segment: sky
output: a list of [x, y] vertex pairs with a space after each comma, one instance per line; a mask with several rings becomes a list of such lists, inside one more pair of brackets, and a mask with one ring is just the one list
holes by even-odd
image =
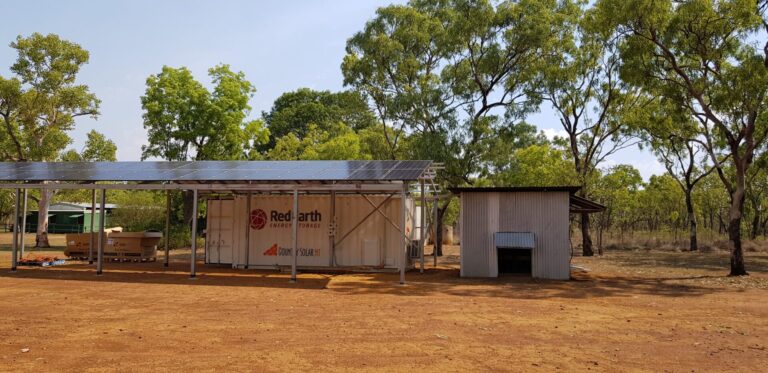
[[[90, 62], [81, 69], [77, 82], [89, 86], [101, 101], [99, 119], [79, 118], [72, 133], [74, 149], [82, 149], [86, 133], [92, 129], [102, 132], [116, 143], [118, 161], [139, 160], [146, 133], [142, 126], [140, 96], [144, 93], [146, 77], [159, 72], [163, 65], [188, 67], [199, 81], [208, 83], [207, 69], [221, 63], [230, 64], [235, 71], [242, 71], [258, 90], [251, 102], [253, 118], [270, 109], [274, 100], [283, 93], [303, 87], [334, 91], [344, 89], [340, 66], [347, 39], [362, 28], [375, 14], [376, 9], [394, 1], [356, 0], [337, 0], [183, 1], [179, 0], [87, 1], [40, 1], [28, 0], [9, 3], [3, 7], [3, 21], [0, 25], [0, 75], [7, 77], [17, 54], [8, 45], [19, 35], [27, 36], [34, 32], [57, 34], [63, 38], [77, 43], [90, 52]], [[651, 153], [637, 149], [627, 149], [610, 158], [602, 167], [629, 163], [639, 170], [645, 179], [664, 170]], [[540, 111], [526, 119], [550, 136], [563, 132], [552, 109], [543, 105]]]

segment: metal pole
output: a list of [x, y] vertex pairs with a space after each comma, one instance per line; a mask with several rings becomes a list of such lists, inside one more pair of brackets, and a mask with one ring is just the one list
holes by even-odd
[[437, 229], [438, 225], [438, 197], [436, 194], [434, 197], [433, 209], [434, 217], [433, 225], [435, 233], [433, 237], [433, 249], [434, 267], [437, 267], [437, 235], [440, 234]]
[[419, 210], [420, 214], [420, 235], [419, 239], [420, 261], [420, 273], [424, 273], [425, 261], [424, 255], [426, 222], [426, 206], [425, 183], [423, 178], [420, 183], [421, 201], [421, 205]]
[[401, 194], [401, 231], [403, 235], [403, 247], [401, 255], [400, 280], [400, 284], [403, 285], [405, 284], [405, 278], [406, 262], [408, 257], [407, 253], [408, 247], [407, 236], [405, 232], [406, 222], [406, 191], [408, 187], [407, 183], [403, 183], [403, 188]]
[[90, 232], [89, 251], [88, 260], [91, 265], [93, 264], [93, 251], [95, 244], [95, 231], [94, 227], [96, 215], [96, 189], [93, 189], [92, 192], [91, 217], [90, 215]]
[[169, 189], [166, 194], [167, 194], [166, 203], [166, 208], [165, 231], [164, 249], [165, 253], [164, 262], [164, 267], [169, 267], [169, 251], [170, 229], [170, 225], [171, 203], [171, 192]]
[[247, 212], [246, 223], [245, 246], [245, 263], [244, 268], [248, 270], [249, 264], [250, 240], [250, 234], [251, 226], [250, 222], [251, 216], [251, 205], [252, 193], [248, 192], [247, 196], [246, 207]]
[[298, 234], [298, 190], [294, 188], [293, 195], [293, 209], [291, 213], [292, 225], [292, 254], [291, 273], [291, 277], [290, 282], [297, 282], [297, 262], [298, 240], [297, 236]]
[[21, 257], [23, 258], [25, 254], [25, 242], [26, 222], [28, 195], [28, 191], [25, 187], [23, 190], [23, 203], [22, 214], [21, 218], [22, 220], [20, 228], [20, 241], [19, 245], [20, 247]]
[[18, 224], [19, 220], [18, 217], [20, 201], [20, 195], [21, 191], [20, 189], [16, 189], [13, 220], [13, 226], [12, 249], [12, 254], [11, 271], [15, 272], [17, 268], [18, 256], [17, 258], [18, 230]]
[[190, 272], [190, 278], [196, 278], [196, 237], [197, 226], [198, 204], [198, 193], [197, 189], [193, 189], [193, 208], [192, 215], [191, 238], [191, 252], [190, 259], [191, 263]]
[[101, 197], [100, 216], [98, 239], [97, 267], [97, 275], [102, 275], [103, 265], [104, 249], [105, 239], [106, 241], [105, 232], [106, 210], [105, 206], [106, 204], [106, 189], [102, 189]]

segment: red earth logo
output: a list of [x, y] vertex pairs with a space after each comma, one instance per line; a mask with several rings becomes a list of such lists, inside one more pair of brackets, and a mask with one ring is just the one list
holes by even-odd
[[278, 252], [278, 246], [276, 243], [262, 253], [265, 256], [277, 256]]
[[267, 216], [264, 211], [260, 209], [255, 210], [251, 211], [250, 218], [250, 227], [253, 229], [260, 230], [264, 228], [267, 223]]

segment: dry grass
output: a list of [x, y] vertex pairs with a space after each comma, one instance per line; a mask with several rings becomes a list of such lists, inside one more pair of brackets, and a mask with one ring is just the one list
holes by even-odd
[[289, 283], [287, 274], [259, 271], [239, 271], [200, 264], [200, 279], [188, 280], [188, 251], [175, 251], [170, 269], [158, 263], [105, 263], [105, 276], [95, 277], [93, 268], [79, 262], [52, 268], [23, 268], [14, 274], [7, 272], [8, 251], [0, 253], [0, 370], [15, 371], [200, 371], [374, 371], [628, 371], [763, 371], [768, 355], [768, 291], [759, 284], [767, 278], [768, 257], [763, 253], [747, 253], [748, 268], [754, 274], [747, 279], [728, 279], [724, 265], [725, 253], [709, 254], [622, 250], [591, 258], [574, 257], [574, 263], [591, 269], [588, 273], [575, 273], [575, 281], [538, 281], [515, 276], [496, 279], [459, 279], [455, 246], [436, 268], [428, 267], [427, 273], [410, 272], [408, 286], [398, 286], [396, 274], [300, 274], [298, 284]]

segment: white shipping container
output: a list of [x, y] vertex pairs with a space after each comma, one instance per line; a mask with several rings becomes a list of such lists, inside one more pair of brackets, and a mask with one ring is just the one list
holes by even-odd
[[[360, 195], [336, 195], [335, 218], [331, 216], [331, 195], [299, 195], [298, 260], [298, 266], [309, 267], [347, 266], [398, 269], [402, 257], [404, 237], [392, 224], [401, 225], [401, 198], [394, 195], [379, 208], [388, 218], [390, 222]], [[206, 236], [206, 262], [214, 264], [230, 264], [240, 267], [247, 265], [252, 268], [273, 268], [277, 266], [290, 266], [292, 258], [292, 216], [293, 195], [252, 195], [250, 211], [247, 210], [247, 196], [238, 196], [228, 200], [209, 200]], [[406, 235], [411, 236], [413, 229], [412, 213], [406, 215]], [[386, 200], [387, 196], [366, 196], [376, 206]], [[250, 231], [250, 245], [246, 249], [246, 229]], [[409, 198], [406, 202], [409, 213], [413, 207], [413, 201]], [[333, 251], [331, 240], [334, 233], [337, 244]]]

